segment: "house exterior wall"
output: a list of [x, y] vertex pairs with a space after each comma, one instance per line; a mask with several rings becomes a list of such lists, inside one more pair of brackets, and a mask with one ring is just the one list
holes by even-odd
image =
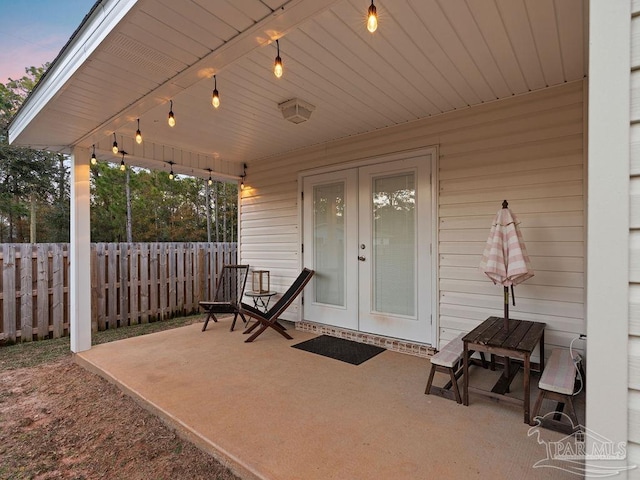
[[[301, 222], [298, 179], [301, 172], [431, 146], [438, 147], [436, 184], [438, 191], [438, 246], [434, 250], [438, 271], [439, 337], [446, 342], [461, 331], [468, 331], [487, 317], [502, 314], [502, 288], [495, 286], [477, 270], [493, 217], [506, 197], [519, 219], [536, 276], [516, 288], [516, 307], [511, 306], [513, 318], [548, 322], [547, 344], [567, 346], [571, 338], [584, 331], [584, 101], [584, 85], [582, 81], [429, 118], [371, 133], [299, 150], [249, 166], [241, 203], [241, 261], [255, 268], [270, 270], [273, 290], [284, 291], [301, 269]], [[296, 307], [288, 311], [288, 318], [297, 319], [298, 311]]]
[[629, 205], [629, 321], [629, 407], [628, 416], [629, 428], [628, 432], [629, 440], [628, 450], [630, 464], [640, 465], [640, 69], [640, 1], [631, 1], [631, 34], [630, 113], [631, 117], [630, 132], [629, 194], [630, 198]]

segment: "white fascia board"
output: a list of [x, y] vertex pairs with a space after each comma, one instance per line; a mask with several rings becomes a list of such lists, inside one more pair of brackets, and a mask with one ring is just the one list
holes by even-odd
[[84, 24], [73, 40], [69, 43], [33, 93], [27, 100], [9, 127], [9, 143], [14, 143], [30, 123], [57, 94], [119, 23], [139, 0], [104, 0], [93, 12], [91, 16]]

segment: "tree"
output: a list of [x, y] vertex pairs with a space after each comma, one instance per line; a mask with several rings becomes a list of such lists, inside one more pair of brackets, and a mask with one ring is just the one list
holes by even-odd
[[[51, 233], [56, 239], [68, 239], [68, 233], [69, 219], [69, 207], [67, 183], [68, 172], [64, 164], [64, 157], [60, 154], [9, 145], [7, 131], [9, 123], [48, 66], [47, 63], [41, 67], [29, 67], [25, 69], [26, 75], [17, 80], [11, 79], [5, 84], [0, 83], [0, 242], [36, 242], [36, 233], [44, 223], [40, 221], [39, 214], [47, 214], [45, 232]], [[45, 236], [44, 241], [53, 241]]]

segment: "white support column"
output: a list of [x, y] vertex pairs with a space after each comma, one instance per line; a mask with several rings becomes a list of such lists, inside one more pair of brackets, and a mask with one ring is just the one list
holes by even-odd
[[[589, 71], [588, 128], [587, 307], [587, 364], [586, 425], [589, 430], [606, 438], [617, 444], [628, 440], [628, 348], [629, 240], [629, 141], [630, 119], [630, 27], [631, 17], [629, 1], [589, 0]], [[608, 468], [626, 466], [626, 461], [602, 460], [587, 460], [588, 465], [600, 465]], [[587, 451], [594, 447], [594, 437], [587, 435]], [[627, 478], [625, 471], [615, 478]]]
[[72, 352], [77, 353], [91, 348], [91, 283], [90, 260], [90, 154], [88, 149], [76, 147], [72, 150], [71, 163], [71, 190], [70, 194], [71, 208], [70, 243], [70, 287], [69, 291], [70, 307], [70, 336]]

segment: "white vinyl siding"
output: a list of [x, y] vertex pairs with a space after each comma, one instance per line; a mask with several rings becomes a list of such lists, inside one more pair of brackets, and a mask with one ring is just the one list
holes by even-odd
[[[241, 210], [241, 260], [255, 268], [271, 270], [272, 288], [282, 293], [299, 272], [301, 237], [298, 208], [298, 174], [303, 171], [432, 146], [439, 148], [438, 171], [438, 228], [439, 244], [433, 251], [438, 264], [439, 324], [441, 341], [447, 341], [462, 331], [468, 331], [488, 316], [502, 314], [502, 291], [479, 273], [478, 266], [493, 216], [505, 197], [522, 223], [522, 229], [536, 276], [516, 288], [516, 307], [511, 306], [512, 318], [545, 321], [549, 326], [546, 340], [549, 345], [567, 345], [570, 339], [584, 331], [584, 214], [583, 81], [490, 103], [304, 149], [249, 165]], [[295, 309], [289, 312], [289, 319], [297, 318]]]
[[629, 376], [629, 443], [628, 448], [630, 464], [640, 464], [640, 2], [632, 1], [631, 38], [631, 90], [630, 94], [631, 100], [630, 112], [631, 116], [630, 137], [630, 198], [629, 203], [630, 211], [629, 266]]

